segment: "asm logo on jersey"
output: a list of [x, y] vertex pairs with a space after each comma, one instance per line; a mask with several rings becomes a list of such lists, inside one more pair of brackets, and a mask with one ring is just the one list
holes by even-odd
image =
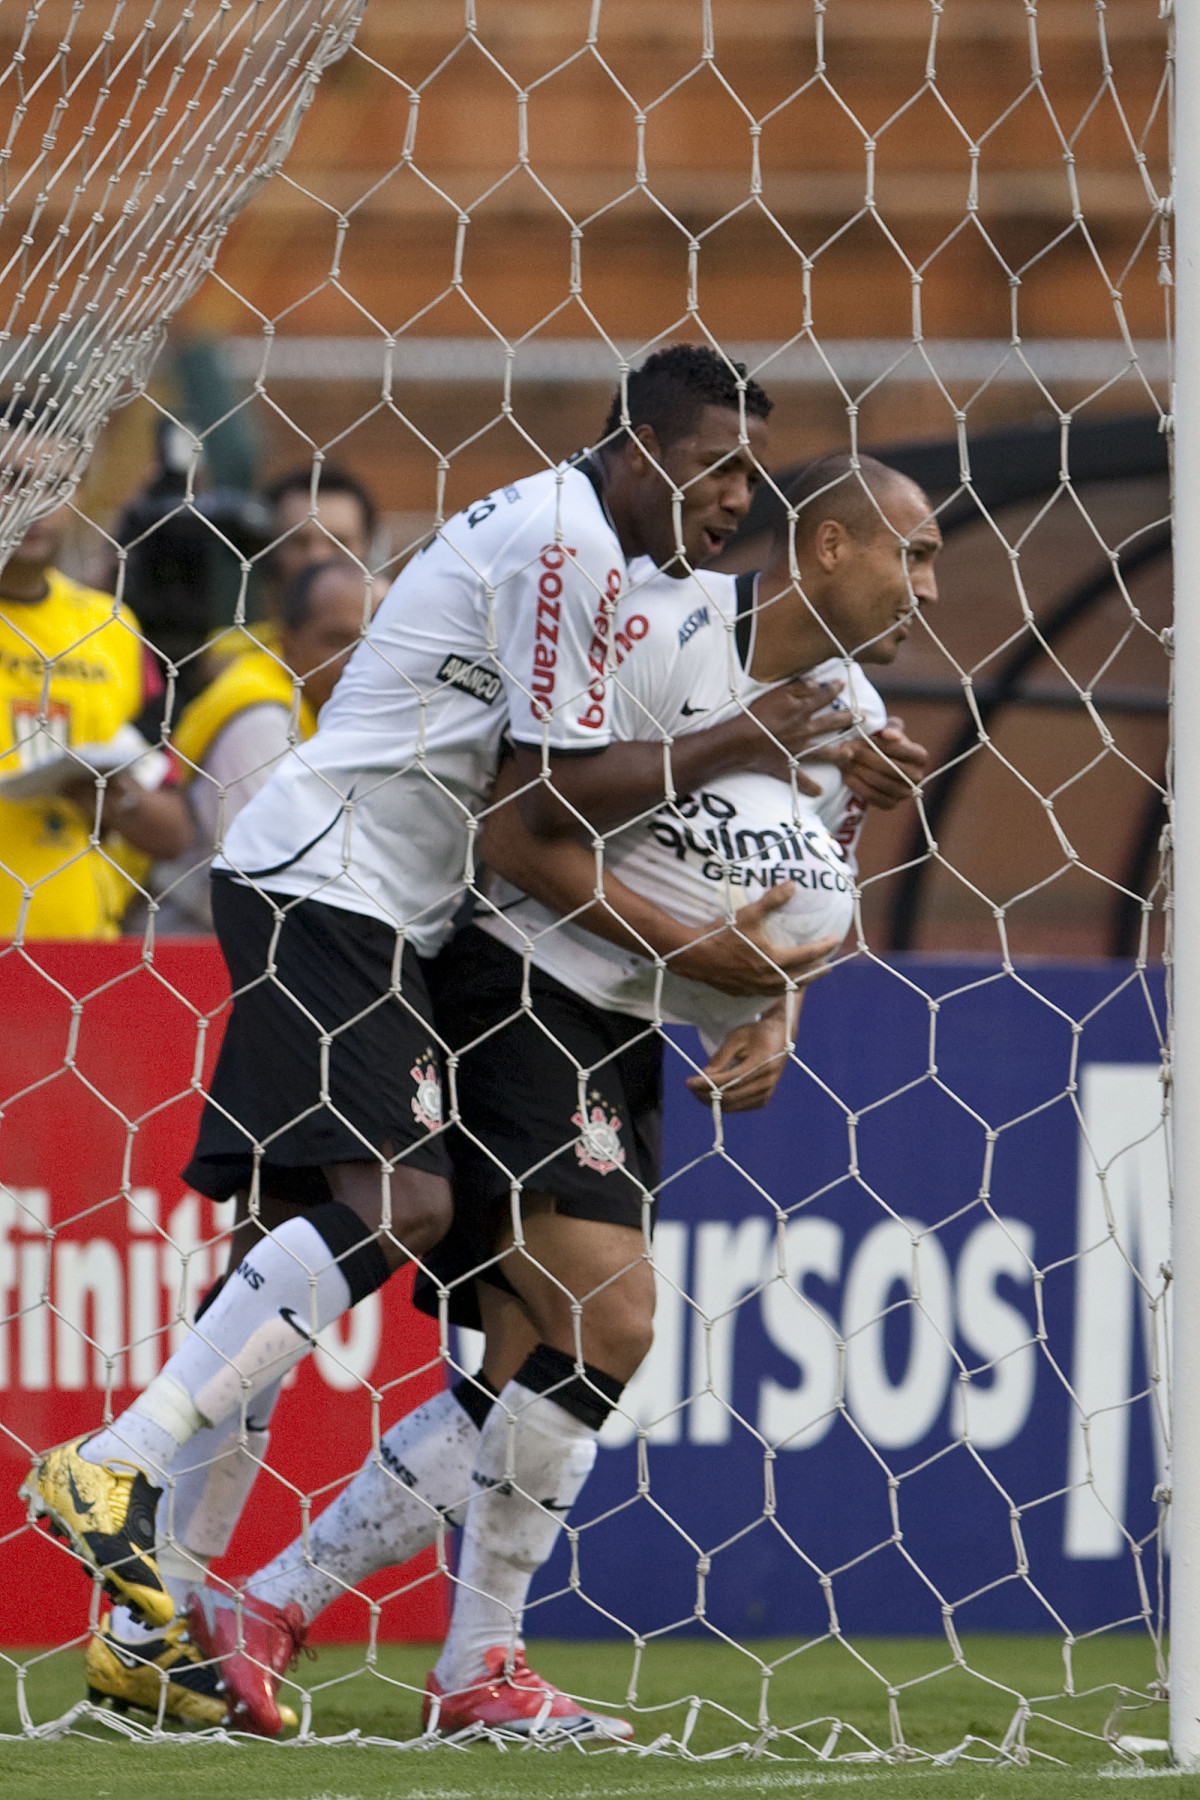
[[695, 635], [698, 630], [710, 624], [710, 615], [708, 606], [704, 605], [694, 610], [679, 628], [678, 637], [678, 642], [680, 649]]
[[579, 1129], [580, 1135], [574, 1146], [576, 1155], [582, 1166], [604, 1175], [624, 1167], [627, 1155], [619, 1137], [622, 1122], [618, 1112], [606, 1106], [599, 1092], [593, 1092], [590, 1097], [592, 1104], [584, 1111], [575, 1111], [571, 1120]]
[[443, 1121], [443, 1094], [441, 1078], [431, 1047], [419, 1057], [409, 1072], [417, 1089], [410, 1102], [414, 1116], [418, 1122], [431, 1132], [441, 1128]]

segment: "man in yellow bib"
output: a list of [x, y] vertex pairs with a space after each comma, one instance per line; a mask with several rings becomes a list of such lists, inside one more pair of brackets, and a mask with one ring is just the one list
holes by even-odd
[[191, 844], [184, 855], [155, 869], [150, 883], [160, 902], [157, 930], [175, 934], [212, 931], [208, 875], [212, 854], [230, 821], [265, 782], [275, 765], [292, 745], [306, 741], [316, 729], [317, 716], [376, 605], [361, 569], [349, 557], [331, 556], [302, 568], [283, 594], [277, 650], [258, 646], [236, 657], [184, 710], [171, 740], [194, 828]]
[[[161, 677], [142, 640], [133, 614], [111, 596], [78, 584], [53, 566], [69, 516], [64, 506], [31, 525], [0, 572], [0, 938], [111, 938], [117, 936], [121, 914], [135, 891], [119, 866], [128, 848], [157, 857], [177, 855], [187, 840], [189, 826], [182, 800], [169, 784], [148, 790], [131, 773], [137, 746], [102, 783], [89, 770], [87, 748], [111, 744], [121, 728], [130, 726]], [[73, 767], [62, 753], [82, 750], [84, 754]]]

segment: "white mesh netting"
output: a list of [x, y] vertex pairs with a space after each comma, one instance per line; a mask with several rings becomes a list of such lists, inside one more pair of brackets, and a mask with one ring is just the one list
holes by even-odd
[[48, 407], [56, 430], [36, 433], [12, 418], [2, 453], [6, 474], [5, 543], [52, 500], [68, 497], [110, 411], [143, 385], [171, 318], [202, 281], [226, 231], [259, 186], [277, 170], [290, 147], [323, 69], [344, 53], [362, 11], [358, 4], [258, 4], [237, 8], [203, 1], [177, 12], [154, 3], [103, 8], [70, 2], [29, 6], [0, 74], [8, 117], [0, 216], [5, 235], [3, 277], [7, 291], [0, 382], [5, 392]]
[[[12, 97], [0, 203], [9, 302], [0, 371], [8, 412], [0, 533], [8, 545], [81, 479], [56, 554], [72, 579], [119, 597], [49, 646], [27, 602], [4, 601], [4, 974], [14, 1028], [0, 1073], [0, 1380], [5, 1386], [5, 1567], [45, 1586], [45, 1618], [0, 1614], [10, 1730], [175, 1730], [165, 1677], [151, 1671], [127, 1718], [83, 1656], [101, 1601], [12, 1496], [31, 1456], [116, 1414], [161, 1370], [225, 1259], [230, 1213], [182, 1184], [229, 988], [191, 877], [265, 767], [262, 748], [210, 762], [217, 734], [180, 735], [229, 657], [247, 657], [302, 761], [323, 683], [361, 623], [368, 575], [379, 591], [465, 507], [481, 528], [516, 483], [596, 441], [627, 371], [667, 342], [715, 345], [775, 401], [754, 511], [720, 568], [743, 577], [773, 553], [805, 578], [788, 476], [815, 456], [875, 453], [926, 491], [945, 540], [932, 596], [848, 728], [860, 747], [894, 715], [930, 754], [896, 806], [865, 806], [848, 936], [806, 1002], [770, 1105], [743, 1117], [683, 1088], [709, 1059], [657, 984], [637, 1042], [663, 1041], [666, 1097], [653, 1346], [622, 1397], [525, 1619], [531, 1662], [630, 1721], [643, 1749], [824, 1758], [1136, 1759], [1164, 1729], [1170, 1235], [1166, 1115], [1166, 704], [1168, 651], [1169, 22], [1137, 2], [774, 6], [730, 0], [671, 6], [292, 4], [86, 7], [44, 0], [3, 40], [0, 87]], [[376, 1482], [404, 1485], [387, 1434], [479, 1358], [444, 1289], [440, 1325], [411, 1310], [405, 1275], [362, 1302], [285, 1385], [266, 1450], [245, 1394], [213, 1471], [263, 1466], [229, 1551], [175, 1520], [172, 1539], [234, 1586], [312, 1525], [370, 1453]], [[320, 1660], [284, 1678], [302, 1733], [415, 1743], [424, 1664], [404, 1644], [440, 1635], [455, 1593], [455, 1514], [431, 1511], [422, 1558], [368, 1579], [330, 1562]], [[672, 863], [709, 867], [714, 918], [805, 859], [806, 802], [787, 784], [776, 830], [731, 828], [718, 782], [644, 813], [670, 913]], [[511, 1011], [569, 1066], [578, 1101], [558, 1145], [600, 1181], [624, 1170], [631, 1132], [604, 1082], [518, 980]], [[122, 836], [113, 783], [161, 781], [166, 762], [115, 730], [132, 722], [174, 746], [194, 847], [157, 856]], [[359, 571], [352, 623], [293, 667], [281, 607], [287, 581], [343, 545]], [[378, 650], [426, 728], [449, 688], [493, 717], [511, 670], [470, 649], [439, 687]], [[488, 913], [508, 898], [478, 871], [469, 796], [424, 749], [404, 778], [459, 822], [461, 883]], [[79, 692], [114, 640], [146, 646], [165, 691], [102, 717]], [[676, 652], [708, 630], [728, 683], [749, 587], [698, 573]], [[679, 729], [635, 679], [636, 613], [621, 616], [604, 677], [667, 745]], [[474, 1128], [452, 1064], [447, 1108], [521, 1197], [545, 1182], [543, 1139], [522, 1159]], [[88, 882], [92, 944], [47, 924], [65, 871]], [[527, 966], [563, 932], [517, 913]], [[96, 797], [36, 783], [64, 755]], [[430, 1066], [416, 1067], [413, 1112], [438, 1129]], [[579, 1319], [604, 1306], [614, 1271], [576, 1287]], [[427, 898], [389, 927], [419, 944]], [[266, 482], [299, 468], [300, 485], [261, 500]], [[603, 868], [611, 827], [585, 833]], [[380, 503], [367, 517], [345, 470]]]

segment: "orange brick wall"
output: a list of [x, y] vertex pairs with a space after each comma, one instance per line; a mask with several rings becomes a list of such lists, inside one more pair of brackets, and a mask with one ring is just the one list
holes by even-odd
[[[814, 8], [800, 0], [714, 0], [714, 56], [706, 59], [697, 0], [604, 0], [596, 44], [587, 45], [588, 0], [480, 0], [478, 42], [464, 38], [462, 0], [370, 0], [356, 50], [326, 75], [285, 172], [236, 221], [181, 330], [246, 337], [268, 320], [285, 335], [594, 335], [644, 341], [671, 329], [692, 335], [691, 304], [718, 339], [786, 342], [811, 322], [818, 338], [1006, 337], [1016, 312], [1025, 337], [1115, 338], [1114, 289], [1135, 337], [1161, 337], [1165, 297], [1146, 181], [1165, 192], [1164, 33], [1152, 0], [1110, 0], [1104, 14], [1113, 78], [1106, 85], [1092, 0], [1043, 0], [1036, 12], [1041, 81], [1031, 81], [1030, 22], [1021, 0], [948, 0], [938, 20], [934, 86], [926, 82], [931, 12], [926, 0], [829, 0], [819, 47]], [[398, 384], [386, 406], [370, 383], [279, 380], [246, 408], [268, 474], [326, 447], [376, 489], [403, 545], [443, 497], [449, 509], [518, 474], [572, 450], [597, 429], [608, 387], [516, 381], [508, 419], [500, 383]], [[989, 947], [997, 941], [991, 906], [1046, 880], [1063, 858], [1021, 776], [1044, 791], [1066, 783], [1057, 811], [1085, 863], [1115, 878], [1139, 827], [1146, 776], [1160, 778], [1166, 727], [1154, 714], [1113, 720], [1114, 748], [1082, 775], [1101, 747], [1082, 713], [1006, 713], [961, 789], [941, 845], [967, 882], [941, 872], [930, 885], [922, 944]], [[1036, 614], [1105, 553], [1066, 501], [1013, 559], [985, 526], [961, 536], [946, 555], [937, 644], [909, 645], [907, 671], [951, 680], [1020, 628], [1022, 585]], [[892, 380], [856, 398], [858, 439], [867, 445], [951, 435], [959, 407], [970, 430], [1049, 419], [1086, 401], [1088, 385], [956, 387]], [[1129, 609], [1115, 603], [1073, 635], [1063, 657], [1083, 680], [1113, 657], [1104, 681], [1161, 691], [1169, 597], [1163, 569], [1135, 584], [1144, 619], [1128, 639]], [[1103, 882], [1073, 871], [1019, 905], [1014, 929], [1017, 948], [1103, 950], [1114, 898]], [[846, 403], [833, 382], [779, 388], [772, 451], [780, 464], [849, 443]], [[117, 420], [84, 502], [102, 522], [142, 476], [154, 413], [143, 404]], [[1115, 544], [1166, 508], [1162, 483], [1090, 495], [1104, 541]], [[875, 821], [865, 852], [873, 870], [902, 855], [912, 817]], [[951, 740], [961, 711], [925, 702], [908, 710], [936, 752]], [[1087, 411], [1147, 405], [1133, 383], [1091, 400]], [[881, 935], [890, 886], [868, 890], [870, 929]], [[0, 65], [24, 21], [0, 11]], [[870, 142], [878, 217], [861, 217]], [[42, 27], [53, 33], [69, 8], [56, 0]], [[1070, 171], [1075, 174], [1084, 222], [1074, 221]], [[573, 292], [573, 229], [578, 226], [579, 290]], [[155, 391], [171, 403], [169, 364]]]

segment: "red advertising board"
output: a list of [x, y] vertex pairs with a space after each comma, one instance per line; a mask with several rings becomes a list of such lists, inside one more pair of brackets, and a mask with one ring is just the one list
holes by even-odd
[[[16, 1492], [33, 1453], [101, 1424], [107, 1405], [119, 1412], [162, 1366], [199, 1297], [224, 1266], [228, 1210], [188, 1191], [178, 1175], [191, 1150], [206, 1078], [222, 1031], [228, 982], [214, 942], [163, 940], [146, 961], [140, 944], [36, 943], [0, 956], [0, 1419], [0, 1531], [6, 1579], [0, 1583], [0, 1644], [62, 1642], [84, 1629], [89, 1599], [88, 1583], [59, 1545], [28, 1525]], [[349, 1315], [336, 1337], [291, 1377], [274, 1415], [269, 1456], [220, 1573], [235, 1580], [281, 1549], [299, 1530], [305, 1495], [315, 1516], [358, 1466], [371, 1444], [373, 1393], [379, 1395], [382, 1430], [442, 1385], [435, 1325], [408, 1305], [410, 1281], [402, 1274]], [[430, 1639], [441, 1635], [446, 1622], [446, 1585], [429, 1556], [372, 1580], [364, 1590], [381, 1601], [380, 1638]], [[364, 1601], [349, 1596], [329, 1608], [312, 1635], [335, 1642], [365, 1638], [370, 1618]]]

